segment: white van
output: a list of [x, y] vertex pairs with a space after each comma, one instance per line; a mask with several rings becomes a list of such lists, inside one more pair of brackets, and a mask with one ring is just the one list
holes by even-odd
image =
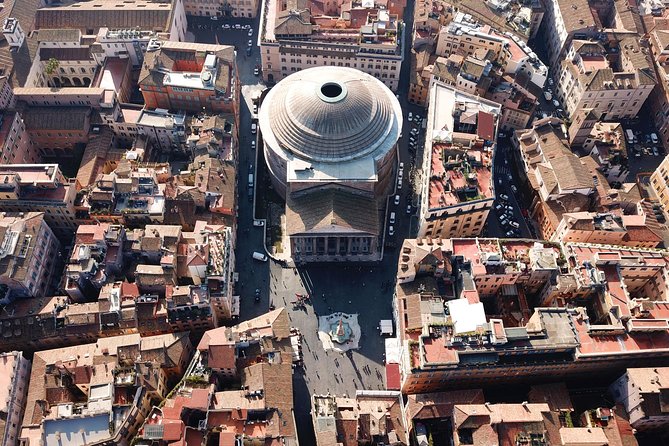
[[626, 129], [625, 133], [626, 133], [627, 142], [632, 145], [635, 141], [635, 137], [633, 131], [630, 129]]
[[391, 212], [390, 214], [390, 218], [389, 220], [390, 224], [394, 224], [396, 219], [396, 214], [395, 212]]
[[266, 262], [268, 259], [266, 255], [262, 253], [258, 252], [253, 252], [252, 257], [255, 260]]

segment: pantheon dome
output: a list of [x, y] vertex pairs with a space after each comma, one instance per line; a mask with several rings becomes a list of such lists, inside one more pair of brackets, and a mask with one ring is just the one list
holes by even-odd
[[259, 127], [263, 138], [265, 155], [275, 189], [285, 197], [287, 190], [302, 189], [320, 184], [340, 182], [378, 196], [387, 192], [394, 170], [396, 144], [401, 133], [402, 115], [400, 104], [394, 95], [382, 82], [370, 75], [355, 69], [343, 67], [314, 67], [288, 76], [271, 89], [262, 102], [259, 113]]

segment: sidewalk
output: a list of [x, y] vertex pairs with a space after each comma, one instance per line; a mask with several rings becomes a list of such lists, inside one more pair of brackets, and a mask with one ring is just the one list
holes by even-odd
[[266, 247], [271, 257], [278, 261], [285, 262], [287, 266], [291, 267], [295, 266], [293, 261], [291, 257], [290, 246], [290, 240], [287, 234], [286, 225], [286, 217], [284, 213], [280, 217], [281, 239], [281, 252], [275, 252], [275, 248], [274, 245], [270, 246], [267, 246], [267, 227], [266, 230]]

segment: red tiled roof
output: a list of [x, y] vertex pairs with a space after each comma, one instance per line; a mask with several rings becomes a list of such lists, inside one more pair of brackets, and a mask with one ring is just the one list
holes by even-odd
[[175, 441], [181, 439], [184, 429], [184, 425], [183, 421], [179, 420], [165, 420], [163, 430], [163, 440], [170, 441]]
[[488, 141], [492, 141], [494, 138], [494, 118], [492, 114], [483, 111], [479, 111], [478, 114], [477, 135], [482, 138]]
[[234, 345], [209, 345], [208, 366], [212, 368], [222, 369], [225, 368], [234, 368], [236, 363], [235, 354], [235, 349]]
[[386, 364], [386, 386], [387, 390], [400, 390], [401, 383], [400, 378], [399, 364], [395, 363]]

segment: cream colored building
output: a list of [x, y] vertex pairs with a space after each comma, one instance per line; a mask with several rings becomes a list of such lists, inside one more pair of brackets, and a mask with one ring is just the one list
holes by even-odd
[[495, 60], [491, 60], [491, 63], [505, 56], [503, 50], [507, 44], [506, 39], [494, 33], [489, 25], [482, 25], [473, 19], [469, 15], [459, 12], [448, 26], [442, 27], [439, 33], [435, 52], [437, 56], [447, 57], [452, 54], [458, 54], [464, 56], [472, 56], [476, 51], [481, 50], [485, 52], [492, 51]]
[[29, 381], [31, 362], [22, 356], [21, 352], [14, 351], [0, 354], [0, 415], [2, 418], [2, 422], [0, 434], [0, 442], [5, 446], [14, 446], [18, 444], [19, 431], [25, 408], [25, 402]]
[[295, 72], [312, 67], [325, 66], [354, 68], [376, 77], [392, 90], [397, 90], [404, 51], [401, 36], [402, 23], [397, 15], [391, 13], [380, 4], [366, 9], [358, 5], [345, 11], [340, 2], [330, 5], [329, 16], [319, 10], [308, 0], [289, 0], [285, 3], [278, 0], [265, 0], [260, 32], [261, 61], [264, 80], [268, 82], [277, 82]]
[[499, 104], [460, 91], [443, 83], [434, 81], [430, 90], [425, 148], [422, 163], [422, 178], [420, 186], [419, 227], [419, 237], [448, 238], [480, 235], [495, 198], [492, 167], [500, 108]]
[[247, 17], [252, 18], [256, 17], [258, 9], [259, 0], [184, 0], [184, 7], [186, 15], [205, 16], [234, 17]]
[[651, 185], [666, 213], [669, 212], [669, 157], [667, 155], [651, 176]]
[[557, 98], [564, 106], [566, 114], [572, 119], [579, 109], [592, 109], [599, 113], [602, 120], [616, 120], [633, 118], [637, 116], [641, 108], [655, 86], [654, 74], [649, 61], [635, 38], [627, 37], [619, 41], [620, 53], [619, 61], [611, 64], [606, 50], [598, 42], [586, 41], [573, 41], [568, 51], [566, 59], [562, 61], [557, 88]]

